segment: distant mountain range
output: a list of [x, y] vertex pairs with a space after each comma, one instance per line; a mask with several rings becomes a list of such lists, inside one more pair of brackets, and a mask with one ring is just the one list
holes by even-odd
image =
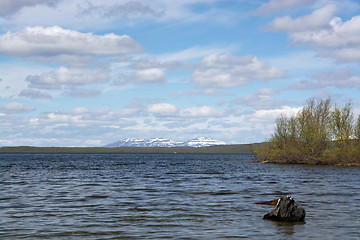
[[183, 142], [171, 140], [163, 138], [140, 139], [131, 138], [125, 139], [106, 145], [105, 147], [111, 148], [120, 147], [202, 147], [218, 145], [227, 145], [231, 144], [226, 142], [203, 137]]

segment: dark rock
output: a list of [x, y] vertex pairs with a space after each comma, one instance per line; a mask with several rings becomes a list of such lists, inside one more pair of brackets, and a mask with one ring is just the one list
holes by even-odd
[[305, 219], [305, 215], [306, 213], [304, 209], [299, 207], [295, 204], [295, 200], [289, 196], [285, 197], [279, 198], [277, 204], [274, 210], [269, 212], [265, 214], [263, 218], [272, 220], [281, 221], [297, 222], [306, 220]]

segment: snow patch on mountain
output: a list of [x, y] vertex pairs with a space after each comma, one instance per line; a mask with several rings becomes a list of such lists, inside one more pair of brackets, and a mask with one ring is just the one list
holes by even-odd
[[176, 141], [168, 139], [162, 138], [141, 139], [129, 138], [125, 139], [106, 145], [105, 147], [111, 148], [118, 147], [200, 147], [220, 145], [228, 145], [229, 143], [222, 141], [216, 140], [209, 138], [203, 137], [199, 137], [199, 138], [183, 142]]
[[199, 137], [201, 138], [194, 139], [186, 142], [186, 146], [193, 147], [202, 147], [206, 146], [223, 145], [228, 145], [229, 143], [222, 141], [212, 139], [204, 137]]

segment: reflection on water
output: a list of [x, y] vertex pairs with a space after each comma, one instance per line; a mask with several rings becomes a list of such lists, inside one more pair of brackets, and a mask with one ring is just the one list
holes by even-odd
[[[360, 239], [359, 211], [360, 207], [360, 168], [350, 167], [319, 167], [313, 166], [260, 164], [255, 162], [252, 155], [202, 154], [0, 154], [0, 239], [114, 239], [118, 238], [147, 239], [171, 238], [176, 239], [213, 239], [230, 238], [273, 239]], [[262, 216], [274, 207], [255, 204], [256, 202], [267, 201], [285, 195], [292, 195], [297, 203], [306, 209], [306, 224], [282, 223], [263, 220]]]
[[298, 227], [307, 223], [305, 222], [293, 223], [283, 222], [279, 222], [273, 221], [271, 222], [277, 230], [278, 236], [286, 236], [290, 237], [294, 235], [295, 233], [295, 227], [297, 227], [297, 229], [302, 229]]

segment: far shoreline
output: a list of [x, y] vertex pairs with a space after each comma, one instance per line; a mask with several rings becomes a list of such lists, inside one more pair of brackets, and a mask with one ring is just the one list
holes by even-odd
[[360, 167], [360, 164], [348, 163], [338, 164], [334, 164], [330, 162], [313, 163], [299, 162], [287, 162], [263, 160], [256, 156], [255, 149], [265, 143], [253, 143], [249, 144], [242, 144], [220, 145], [194, 148], [196, 147], [118, 147], [114, 148], [102, 147], [46, 147], [24, 146], [8, 146], [0, 147], [0, 154], [5, 153], [13, 154], [20, 153], [28, 154], [35, 153], [42, 153], [47, 154], [56, 153], [63, 154], [70, 153], [97, 154], [107, 153], [112, 154], [137, 154], [135, 153], [144, 154], [252, 154], [257, 162], [264, 164], [290, 165], [321, 166], [358, 167]]
[[102, 147], [46, 147], [24, 146], [8, 146], [0, 147], [0, 153], [212, 153], [217, 154], [215, 153], [253, 154], [253, 151], [256, 146], [260, 144], [255, 143], [253, 144], [243, 144], [221, 145], [202, 147], [194, 148], [196, 147], [118, 147], [114, 148]]

